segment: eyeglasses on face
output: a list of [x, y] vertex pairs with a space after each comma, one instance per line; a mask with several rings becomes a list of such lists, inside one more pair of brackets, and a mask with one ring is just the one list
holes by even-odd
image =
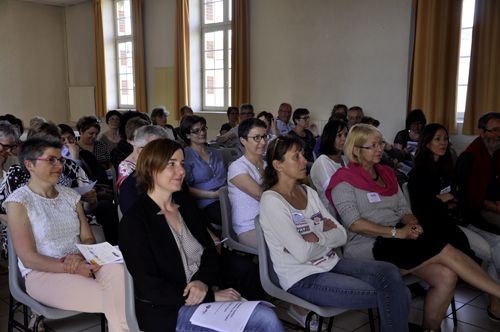
[[66, 159], [63, 157], [58, 158], [54, 156], [50, 157], [45, 157], [47, 158], [40, 157], [32, 160], [42, 161], [46, 161], [50, 163], [53, 166], [60, 165], [58, 164], [62, 165], [65, 163]]
[[309, 120], [310, 118], [310, 116], [306, 115], [307, 116], [302, 116], [298, 118], [304, 120]]
[[377, 142], [379, 143], [374, 143], [370, 145], [366, 146], [355, 146], [362, 149], [371, 150], [381, 149], [382, 151], [385, 148], [386, 142]]
[[202, 127], [194, 129], [193, 129], [189, 132], [192, 134], [199, 134], [201, 132], [207, 132], [208, 128], [207, 126], [202, 126]]
[[259, 135], [251, 136], [247, 136], [247, 139], [252, 138], [255, 142], [259, 143], [262, 139], [267, 142], [270, 138], [270, 135], [266, 134], [264, 135]]
[[490, 132], [494, 134], [499, 135], [500, 133], [500, 128], [498, 127], [493, 127], [495, 128], [486, 129], [488, 128], [483, 129], [487, 132]]
[[17, 146], [17, 144], [11, 144], [13, 145], [5, 144], [4, 144], [0, 142], [0, 147], [1, 145], [2, 149], [8, 150], [12, 150], [16, 148]]

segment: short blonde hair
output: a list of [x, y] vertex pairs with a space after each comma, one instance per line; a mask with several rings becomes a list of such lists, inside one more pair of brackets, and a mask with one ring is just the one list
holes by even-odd
[[360, 163], [359, 154], [357, 156], [354, 152], [354, 149], [360, 146], [363, 146], [367, 141], [370, 134], [377, 136], [381, 141], [383, 138], [383, 136], [379, 130], [375, 127], [371, 125], [367, 124], [356, 124], [350, 128], [349, 132], [347, 136], [346, 141], [344, 145], [344, 153], [350, 161], [356, 163]]

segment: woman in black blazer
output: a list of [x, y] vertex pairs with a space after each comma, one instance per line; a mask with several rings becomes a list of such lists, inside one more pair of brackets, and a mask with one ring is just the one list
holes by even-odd
[[[217, 281], [217, 258], [214, 245], [205, 228], [197, 209], [191, 209], [189, 202], [177, 199], [173, 194], [181, 189], [185, 173], [183, 166], [184, 154], [180, 145], [168, 139], [161, 139], [149, 143], [140, 154], [136, 170], [138, 183], [145, 191], [127, 212], [120, 223], [120, 246], [127, 266], [134, 280], [135, 301], [137, 320], [142, 331], [212, 331], [205, 328], [192, 325], [189, 320], [198, 304], [205, 302], [222, 301], [235, 301], [240, 299], [240, 294], [231, 288], [213, 292], [212, 287]], [[283, 331], [281, 324], [272, 310], [263, 305], [258, 305], [247, 324], [246, 331]]]

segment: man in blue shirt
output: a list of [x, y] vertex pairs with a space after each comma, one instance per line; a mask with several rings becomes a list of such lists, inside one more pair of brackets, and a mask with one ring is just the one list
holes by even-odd
[[282, 103], [279, 108], [278, 113], [278, 115], [276, 121], [276, 125], [278, 130], [278, 134], [281, 135], [285, 135], [295, 126], [291, 120], [290, 122], [290, 120], [292, 113], [292, 106], [288, 103]]

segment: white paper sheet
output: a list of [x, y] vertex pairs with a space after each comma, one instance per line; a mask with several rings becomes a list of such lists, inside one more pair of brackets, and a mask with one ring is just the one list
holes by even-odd
[[208, 328], [222, 332], [242, 332], [256, 306], [260, 303], [273, 307], [275, 307], [268, 302], [262, 301], [236, 301], [232, 302], [219, 302], [201, 303], [192, 316], [190, 320], [192, 324]]
[[77, 244], [77, 247], [88, 262], [93, 264], [102, 265], [114, 263], [123, 263], [123, 257], [119, 249], [106, 242], [91, 245]]
[[71, 188], [73, 189], [81, 195], [82, 195], [88, 192], [93, 189], [97, 181], [94, 181], [94, 182], [87, 184], [83, 185], [83, 186]]

